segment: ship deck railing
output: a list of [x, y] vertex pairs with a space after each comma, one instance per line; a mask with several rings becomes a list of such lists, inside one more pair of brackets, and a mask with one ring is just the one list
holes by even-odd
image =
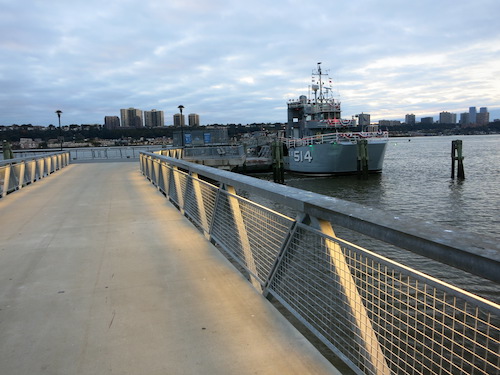
[[386, 141], [389, 135], [387, 131], [379, 132], [350, 132], [347, 131], [343, 132], [327, 133], [301, 138], [282, 138], [282, 142], [289, 148], [327, 143], [356, 143], [360, 140], [365, 139], [369, 141]]

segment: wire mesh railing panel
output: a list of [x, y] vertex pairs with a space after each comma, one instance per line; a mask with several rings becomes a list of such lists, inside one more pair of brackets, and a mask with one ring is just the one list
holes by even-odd
[[10, 192], [15, 190], [20, 187], [19, 186], [20, 179], [21, 175], [21, 164], [12, 164], [11, 167], [9, 183], [8, 190]]
[[182, 194], [182, 192], [178, 192], [178, 190], [176, 186], [174, 175], [177, 172], [174, 170], [172, 170], [170, 176], [168, 186], [169, 196], [170, 200], [176, 204], [178, 207], [179, 205], [179, 199], [178, 194]]
[[359, 336], [353, 326], [352, 320], [353, 316], [346, 302], [348, 296], [343, 289], [338, 276], [334, 270], [334, 266], [329, 260], [329, 256], [324, 244], [323, 237], [316, 232], [312, 232], [302, 226], [298, 226], [292, 237], [273, 279], [269, 286], [269, 292], [291, 311], [298, 319], [308, 327], [328, 346], [338, 354], [342, 353], [347, 359], [358, 367], [363, 362], [360, 355]]
[[157, 161], [158, 165], [157, 180], [157, 187], [158, 187], [160, 191], [165, 191], [165, 184], [164, 180], [163, 169], [164, 165], [159, 161]]
[[193, 183], [193, 179], [189, 178], [186, 182], [186, 188], [184, 191], [184, 211], [187, 217], [188, 217], [199, 226], [202, 226], [200, 214], [200, 211], [198, 207], [198, 202], [195, 193]]
[[169, 186], [169, 190], [170, 194], [169, 195], [171, 200], [175, 203], [181, 208], [183, 208], [184, 200], [184, 195], [187, 190], [189, 175], [185, 172], [178, 169], [172, 169], [172, 175]]
[[236, 235], [237, 231], [236, 223], [233, 214], [229, 200], [228, 193], [225, 191], [220, 190], [217, 198], [211, 231], [211, 236], [215, 241], [219, 245], [227, 252], [231, 253], [235, 258], [239, 258], [235, 255], [243, 253], [242, 243], [239, 236]]
[[194, 222], [206, 232], [210, 231], [210, 226], [213, 216], [218, 189], [218, 187], [196, 178], [192, 177], [187, 181], [189, 182], [187, 192], [185, 196], [184, 206], [185, 212]]
[[202, 203], [205, 214], [207, 226], [210, 226], [213, 221], [216, 203], [217, 196], [219, 189], [218, 187], [214, 185], [202, 180], [198, 180], [200, 190], [201, 194], [201, 205]]
[[57, 163], [57, 156], [54, 156], [50, 157], [51, 161], [50, 165], [51, 167], [49, 173], [52, 173], [56, 171], [57, 169], [58, 164]]
[[177, 190], [178, 197], [182, 197], [183, 202], [181, 203], [185, 204], [185, 196], [188, 190], [189, 182], [191, 178], [188, 173], [185, 172], [181, 170], [177, 169], [178, 170], [174, 170], [175, 178], [177, 179], [178, 183], [178, 192]]
[[36, 167], [36, 163], [35, 159], [30, 161], [26, 163], [25, 171], [24, 184], [26, 184], [33, 183], [35, 179]]
[[[379, 373], [372, 365], [374, 359], [366, 354], [372, 352], [366, 331], [372, 331], [388, 366], [394, 374], [425, 374], [429, 373], [452, 374], [500, 374], [499, 359], [499, 322], [498, 307], [475, 303], [467, 294], [406, 268], [341, 240], [330, 238], [303, 225], [299, 225], [270, 286], [270, 292], [287, 307], [326, 344], [364, 373]], [[349, 269], [347, 275], [333, 259], [340, 256]], [[350, 278], [355, 290], [349, 290], [349, 282]], [[358, 318], [365, 313], [368, 321]], [[355, 293], [362, 304], [356, 303]]]
[[288, 218], [241, 197], [221, 191], [218, 200], [211, 233], [212, 237], [243, 266], [257, 278], [262, 285], [266, 282], [294, 221]]
[[265, 275], [266, 279], [262, 281], [266, 281], [279, 254], [294, 222], [292, 219], [272, 211], [246, 199], [239, 198], [239, 206], [245, 226], [251, 251], [260, 275]]
[[152, 180], [155, 181], [156, 186], [158, 186], [159, 182], [159, 169], [160, 165], [159, 161], [155, 160], [153, 160], [152, 167], [152, 171], [151, 171], [153, 175]]
[[36, 174], [36, 178], [37, 180], [43, 178], [45, 175], [45, 163], [44, 159], [39, 159], [35, 162], [37, 162]]
[[162, 182], [161, 188], [166, 195], [170, 194], [169, 193], [168, 189], [169, 189], [172, 170], [172, 168], [167, 164], [162, 164], [161, 168]]

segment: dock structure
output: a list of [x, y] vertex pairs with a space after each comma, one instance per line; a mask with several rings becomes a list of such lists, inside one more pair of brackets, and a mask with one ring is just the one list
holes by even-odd
[[264, 298], [246, 280], [220, 252], [140, 174], [138, 161], [132, 162], [72, 164], [50, 176], [0, 199], [0, 352], [1, 375], [28, 374], [252, 374], [339, 374], [336, 368], [329, 362]]
[[[0, 361], [2, 374], [91, 374], [102, 373], [159, 374], [338, 374], [347, 370], [359, 374], [426, 373], [483, 374], [500, 373], [500, 304], [446, 282], [446, 272], [440, 280], [404, 263], [410, 252], [437, 262], [451, 273], [481, 279], [481, 285], [494, 290], [500, 282], [500, 248], [495, 238], [466, 233], [405, 217], [392, 217], [385, 212], [346, 201], [189, 162], [156, 152], [140, 151], [139, 158], [120, 152], [118, 162], [111, 159], [113, 152], [103, 153], [101, 162], [70, 163], [70, 152], [64, 151], [0, 162]], [[392, 245], [405, 252], [400, 263], [336, 235], [339, 226]], [[281, 211], [285, 207], [296, 214], [289, 216]], [[290, 324], [292, 320], [307, 339]]]

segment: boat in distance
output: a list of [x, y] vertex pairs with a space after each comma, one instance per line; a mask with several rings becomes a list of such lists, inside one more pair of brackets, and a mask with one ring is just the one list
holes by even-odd
[[[313, 81], [311, 87], [314, 97], [300, 96], [298, 100], [289, 100], [288, 105], [288, 120], [286, 125], [285, 136], [282, 140], [284, 147], [284, 169], [294, 173], [320, 175], [345, 174], [354, 174], [363, 170], [369, 173], [378, 173], [382, 171], [384, 158], [388, 140], [388, 132], [379, 130], [378, 125], [362, 124], [358, 125], [356, 118], [348, 119], [341, 119], [341, 103], [332, 96], [331, 80], [327, 84], [322, 77], [327, 76], [321, 71], [321, 63], [317, 63], [317, 68], [313, 73]], [[361, 123], [366, 115], [361, 114], [357, 116]]]

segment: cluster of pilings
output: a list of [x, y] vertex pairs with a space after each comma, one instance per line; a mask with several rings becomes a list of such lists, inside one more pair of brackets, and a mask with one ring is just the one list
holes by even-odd
[[366, 139], [362, 139], [357, 141], [357, 169], [358, 175], [362, 176], [366, 176], [367, 175], [369, 171], [368, 166], [369, 157], [368, 156], [368, 142]]
[[275, 183], [284, 184], [285, 180], [284, 175], [284, 160], [283, 143], [275, 140], [272, 144], [272, 161], [273, 179]]

